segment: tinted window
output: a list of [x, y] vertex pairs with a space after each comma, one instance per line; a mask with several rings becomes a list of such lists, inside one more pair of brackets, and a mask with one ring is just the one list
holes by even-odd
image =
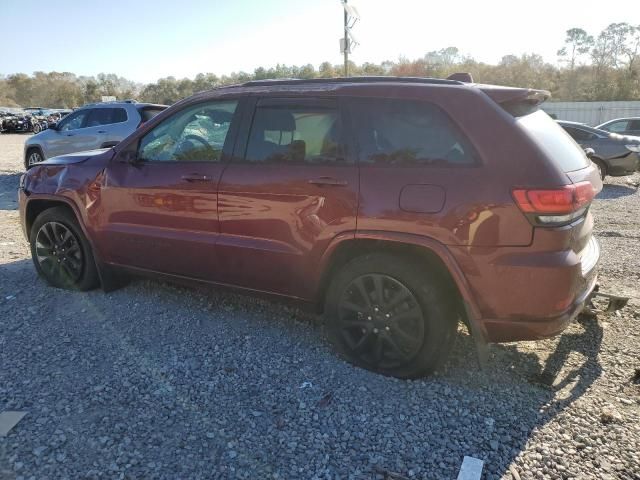
[[629, 122], [629, 130], [631, 130], [635, 131], [640, 130], [640, 120], [634, 120]]
[[429, 103], [394, 99], [353, 99], [352, 104], [353, 123], [356, 129], [356, 137], [359, 147], [360, 163], [407, 166], [424, 165], [468, 165], [476, 163], [477, 159], [473, 149], [468, 141], [457, 129], [446, 114], [436, 106]]
[[104, 125], [111, 123], [111, 109], [103, 108], [98, 108], [91, 110], [87, 120], [86, 127], [93, 127], [97, 126]]
[[126, 111], [122, 108], [97, 108], [91, 110], [85, 127], [92, 127], [116, 123], [125, 122], [127, 119]]
[[190, 107], [177, 113], [166, 119], [142, 138], [139, 149], [139, 159], [146, 161], [210, 161], [217, 162], [221, 160], [223, 148], [231, 122], [237, 106], [237, 101], [226, 101], [222, 102], [209, 102]]
[[82, 110], [68, 115], [64, 120], [60, 122], [59, 127], [60, 131], [74, 130], [83, 127], [84, 122], [90, 110]]
[[572, 138], [577, 141], [586, 141], [593, 140], [599, 137], [594, 134], [577, 128], [566, 126], [562, 126]]
[[128, 118], [126, 111], [124, 108], [115, 108], [110, 110], [112, 110], [112, 116], [111, 123], [117, 123], [126, 122]]
[[164, 110], [164, 108], [148, 107], [139, 110], [139, 112], [141, 116], [142, 122], [146, 122], [148, 121]]
[[557, 164], [563, 171], [568, 172], [584, 168], [588, 166], [588, 161], [583, 151], [562, 128], [559, 124], [552, 119], [542, 109], [535, 112], [521, 117], [516, 118], [517, 123], [535, 140], [538, 145], [547, 155], [549, 159]]
[[610, 124], [605, 127], [608, 131], [616, 133], [619, 132], [623, 132], [627, 130], [628, 122], [629, 121], [621, 121], [619, 122], [615, 122]]
[[328, 104], [316, 105], [311, 104], [292, 104], [269, 106], [257, 106], [253, 120], [246, 156], [246, 160], [252, 162], [270, 162], [309, 163], [314, 164], [344, 162], [345, 158], [341, 146], [341, 131], [340, 118], [337, 108]]

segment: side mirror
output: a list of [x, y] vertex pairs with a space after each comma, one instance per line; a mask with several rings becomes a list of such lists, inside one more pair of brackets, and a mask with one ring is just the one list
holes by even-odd
[[595, 152], [593, 148], [588, 148], [584, 149], [586, 156], [589, 158], [593, 157], [595, 154]]
[[127, 149], [122, 151], [118, 154], [117, 161], [121, 163], [128, 163], [133, 164], [138, 162], [137, 150]]
[[48, 124], [48, 128], [55, 131], [58, 131], [58, 126], [57, 122], [53, 122]]

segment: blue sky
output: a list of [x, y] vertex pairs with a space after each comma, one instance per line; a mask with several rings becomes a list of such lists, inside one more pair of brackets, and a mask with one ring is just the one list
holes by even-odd
[[[200, 72], [223, 74], [241, 70], [250, 71], [259, 66], [271, 67], [278, 63], [319, 65], [324, 60], [337, 64], [341, 62], [338, 39], [342, 34], [342, 8], [338, 0], [68, 0], [27, 2], [14, 0], [0, 0], [0, 29], [4, 43], [0, 51], [0, 74], [38, 71], [70, 71], [80, 75], [94, 75], [101, 72], [117, 74], [139, 82], [149, 82], [165, 76], [191, 77]], [[427, 0], [350, 0], [360, 11], [362, 19], [353, 30], [361, 45], [354, 50], [352, 59], [357, 62], [397, 59], [400, 55], [415, 59], [430, 51], [453, 45], [481, 61], [496, 62], [507, 53], [537, 52], [552, 62], [568, 28], [580, 26], [595, 34], [610, 23], [624, 21], [640, 25], [639, 0], [618, 0], [612, 8], [602, 8], [602, 2], [582, 0], [541, 0], [524, 2], [500, 0], [435, 2]], [[24, 46], [17, 46], [20, 38]]]

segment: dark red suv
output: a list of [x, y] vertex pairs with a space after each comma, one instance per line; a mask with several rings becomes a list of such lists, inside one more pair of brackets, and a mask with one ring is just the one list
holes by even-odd
[[237, 287], [310, 302], [324, 312], [329, 337], [339, 351], [356, 364], [398, 377], [416, 377], [432, 371], [449, 351], [459, 319], [467, 323], [477, 340], [494, 342], [538, 339], [556, 335], [579, 313], [595, 285], [599, 248], [592, 234], [593, 220], [588, 206], [602, 185], [597, 171], [577, 144], [539, 106], [548, 96], [548, 92], [432, 79], [374, 77], [307, 81], [257, 81], [200, 93], [171, 106], [112, 149], [74, 154], [50, 159], [29, 171], [20, 181], [20, 213], [37, 271], [53, 286], [82, 290], [98, 287], [112, 288], [116, 277], [124, 272]]

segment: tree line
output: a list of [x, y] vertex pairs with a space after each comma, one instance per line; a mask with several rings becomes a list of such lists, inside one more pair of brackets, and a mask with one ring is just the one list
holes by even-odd
[[[565, 43], [558, 51], [558, 64], [547, 63], [539, 54], [506, 55], [496, 64], [483, 63], [463, 54], [454, 46], [426, 53], [423, 57], [412, 60], [402, 57], [395, 61], [357, 64], [350, 62], [349, 75], [379, 75], [412, 76], [444, 78], [455, 72], [470, 72], [476, 82], [551, 90], [553, 100], [577, 101], [640, 100], [640, 27], [624, 23], [612, 23], [595, 36], [580, 28], [567, 29]], [[69, 108], [100, 100], [101, 96], [115, 96], [119, 99], [136, 99], [147, 102], [171, 104], [196, 92], [220, 86], [270, 78], [330, 78], [343, 75], [343, 66], [324, 62], [317, 68], [310, 64], [299, 66], [277, 65], [271, 68], [258, 67], [252, 73], [240, 72], [219, 76], [212, 73], [200, 73], [194, 79], [169, 77], [147, 84], [136, 83], [114, 74], [100, 74], [96, 76], [79, 76], [66, 72], [36, 72], [32, 75], [20, 73], [0, 77], [0, 107], [39, 106], [54, 108]]]

